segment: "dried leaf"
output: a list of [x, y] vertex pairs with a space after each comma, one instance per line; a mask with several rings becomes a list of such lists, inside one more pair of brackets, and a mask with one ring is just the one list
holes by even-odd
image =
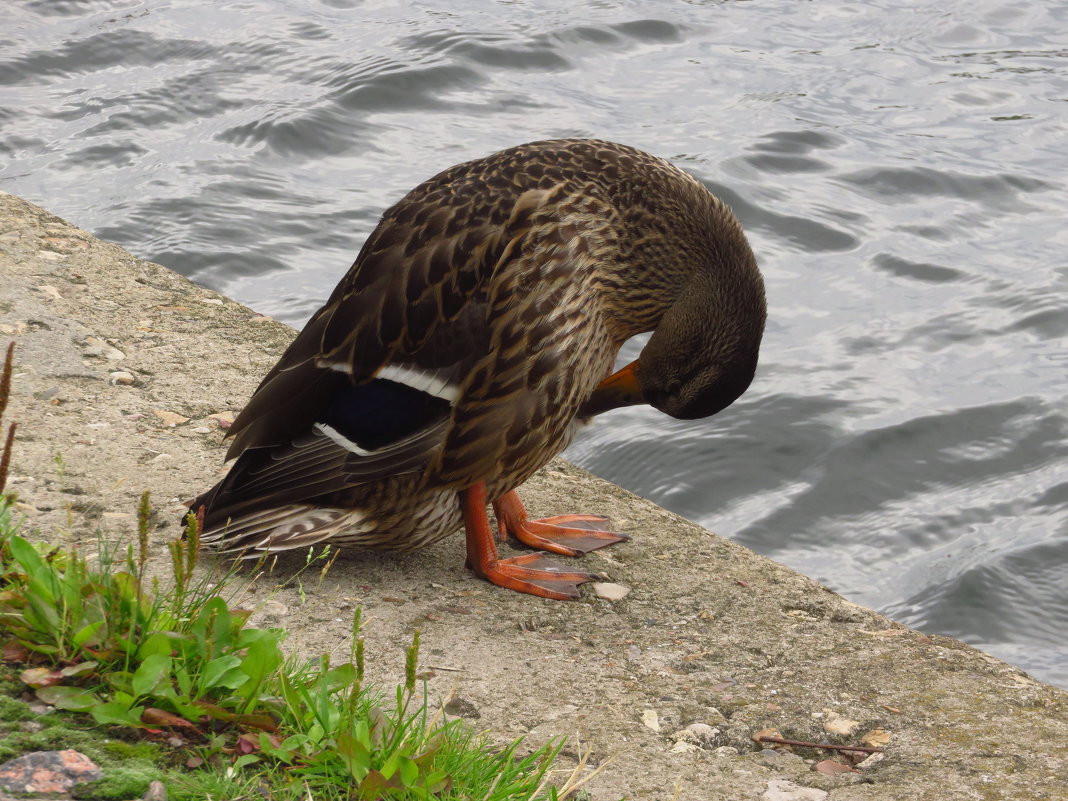
[[46, 667], [38, 667], [25, 670], [19, 675], [22, 682], [34, 688], [40, 688], [52, 686], [62, 683], [64, 676], [59, 672]]
[[793, 750], [786, 744], [766, 742], [763, 738], [768, 738], [785, 739], [780, 731], [774, 728], [766, 728], [752, 733], [750, 739], [766, 748], [771, 748], [777, 750], [789, 752]]
[[31, 653], [27, 647], [19, 642], [12, 640], [4, 644], [0, 658], [5, 662], [26, 662], [30, 657]]
[[197, 728], [194, 724], [184, 718], [161, 709], [149, 707], [145, 709], [141, 716], [141, 721], [146, 724], [152, 726]]
[[274, 732], [278, 731], [278, 723], [274, 718], [267, 714], [263, 713], [248, 713], [234, 716], [232, 720], [234, 723], [268, 732]]

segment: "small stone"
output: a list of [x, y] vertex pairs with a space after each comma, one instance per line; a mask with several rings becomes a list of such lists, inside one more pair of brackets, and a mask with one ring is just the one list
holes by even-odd
[[856, 732], [860, 725], [858, 721], [852, 720], [844, 717], [832, 710], [825, 709], [824, 712], [825, 719], [823, 725], [823, 730], [829, 734], [845, 737], [850, 736]]
[[444, 707], [445, 712], [451, 715], [472, 719], [479, 719], [481, 716], [479, 709], [475, 704], [459, 696], [455, 696], [448, 701]]
[[57, 287], [50, 285], [41, 285], [36, 287], [36, 289], [44, 294], [52, 300], [62, 300], [63, 298]]
[[803, 787], [787, 780], [777, 779], [768, 782], [767, 788], [761, 797], [761, 801], [822, 801], [828, 797], [828, 792], [815, 788]]
[[85, 340], [85, 348], [83, 355], [91, 357], [103, 358], [112, 361], [117, 361], [125, 359], [126, 355], [121, 351], [115, 348], [101, 338], [94, 336], [88, 336]]
[[158, 465], [166, 463], [172, 461], [174, 457], [169, 454], [165, 453], [159, 453], [159, 454], [148, 460], [148, 464], [153, 464]]
[[790, 746], [785, 744], [764, 741], [765, 737], [777, 739], [785, 739], [780, 731], [774, 728], [767, 728], [753, 732], [750, 736], [753, 741], [765, 749], [772, 749], [786, 751], [791, 751]]
[[134, 375], [126, 371], [115, 371], [110, 373], [109, 374], [109, 383], [113, 385], [131, 385], [135, 383], [136, 379]]
[[711, 747], [715, 739], [719, 734], [719, 730], [705, 723], [692, 723], [683, 730], [693, 737], [695, 741], [703, 747], [707, 748]]
[[725, 723], [727, 719], [719, 709], [710, 706], [705, 708], [705, 711], [703, 715], [707, 724], [711, 726], [716, 726]]
[[861, 736], [860, 741], [861, 744], [869, 747], [881, 748], [889, 743], [892, 735], [889, 731], [877, 728], [873, 729]]
[[829, 775], [837, 775], [843, 773], [851, 773], [856, 772], [852, 767], [832, 759], [828, 759], [818, 762], [814, 767], [815, 771]]
[[103, 777], [102, 771], [87, 757], [79, 752], [70, 749], [62, 751], [47, 751], [25, 754], [0, 765], [0, 789], [13, 793], [41, 794], [66, 792], [78, 783], [98, 780]]
[[208, 419], [216, 420], [219, 428], [224, 430], [229, 428], [233, 423], [236, 418], [236, 413], [232, 411], [224, 411], [214, 414], [208, 415]]
[[197, 434], [207, 434], [211, 433], [211, 429], [205, 426], [196, 426], [198, 427], [191, 428], [190, 431]]
[[698, 753], [702, 750], [698, 745], [684, 740], [678, 740], [670, 750], [671, 753]]
[[646, 727], [656, 732], [661, 732], [661, 726], [659, 720], [659, 716], [656, 710], [648, 709], [643, 711], [641, 716], [642, 722]]
[[163, 410], [153, 410], [153, 412], [167, 427], [173, 427], [188, 422], [190, 419], [174, 412]]
[[45, 237], [41, 240], [45, 249], [66, 253], [71, 253], [89, 249], [89, 244], [83, 240], [66, 237]]
[[713, 750], [713, 754], [718, 757], [727, 758], [737, 756], [740, 752], [736, 747], [730, 746], [720, 746]]
[[626, 658], [630, 661], [637, 661], [641, 658], [642, 652], [638, 646], [632, 644], [627, 647], [626, 652]]
[[284, 604], [280, 602], [272, 600], [268, 600], [261, 605], [256, 610], [249, 618], [249, 625], [260, 627], [267, 627], [280, 625], [289, 612], [289, 608]]
[[885, 753], [873, 753], [856, 765], [859, 770], [864, 770], [869, 769], [881, 761], [886, 757]]
[[167, 793], [164, 785], [160, 780], [155, 780], [150, 783], [144, 795], [142, 796], [141, 801], [167, 801]]
[[619, 584], [604, 582], [593, 582], [592, 587], [596, 595], [600, 598], [611, 601], [617, 601], [622, 599], [630, 593], [631, 587]]
[[803, 764], [803, 759], [799, 755], [785, 751], [767, 747], [754, 755], [754, 759], [757, 763], [773, 769], [780, 773], [788, 770], [791, 766]]

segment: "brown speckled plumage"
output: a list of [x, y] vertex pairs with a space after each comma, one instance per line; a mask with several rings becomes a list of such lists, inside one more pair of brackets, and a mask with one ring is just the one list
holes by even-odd
[[[675, 417], [699, 417], [717, 412], [743, 392], [752, 378], [765, 317], [763, 286], [745, 236], [727, 207], [690, 176], [662, 159], [622, 145], [593, 140], [557, 140], [527, 144], [451, 168], [415, 188], [385, 213], [349, 271], [262, 383], [233, 426], [229, 457], [238, 457], [228, 476], [192, 504], [206, 507], [205, 545], [231, 550], [276, 550], [326, 541], [343, 546], [408, 550], [434, 541], [462, 527], [458, 493], [482, 481], [492, 500], [521, 484], [567, 445], [580, 412], [608, 374], [621, 344], [636, 333], [654, 330], [637, 372], [645, 400]], [[419, 374], [442, 396], [417, 405], [419, 421], [373, 447], [360, 445], [364, 415], [339, 406], [338, 397], [369, 404], [377, 388], [406, 393], [408, 377]], [[344, 447], [335, 436], [344, 424], [361, 433]]]

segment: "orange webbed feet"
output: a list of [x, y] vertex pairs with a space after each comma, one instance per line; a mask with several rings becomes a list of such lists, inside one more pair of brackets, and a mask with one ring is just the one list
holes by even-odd
[[504, 495], [493, 504], [501, 537], [511, 535], [525, 545], [563, 555], [577, 557], [596, 549], [628, 540], [627, 535], [611, 531], [608, 518], [599, 515], [569, 514], [539, 519], [530, 519], [517, 494], [513, 491]]
[[[486, 509], [485, 485], [479, 482], [461, 493], [461, 504], [464, 517], [468, 566], [479, 576], [499, 586], [542, 597], [560, 600], [576, 600], [580, 598], [579, 585], [597, 579], [596, 574], [570, 570], [551, 559], [543, 552], [531, 553], [503, 559], [499, 557], [494, 533], [490, 527]], [[556, 548], [564, 547], [554, 544]]]

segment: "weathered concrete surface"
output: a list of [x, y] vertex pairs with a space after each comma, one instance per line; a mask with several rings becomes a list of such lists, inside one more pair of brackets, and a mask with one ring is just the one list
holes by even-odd
[[[403, 667], [402, 644], [420, 627], [431, 691], [445, 696], [454, 685], [459, 699], [452, 707], [501, 739], [525, 734], [535, 744], [555, 735], [578, 735], [593, 748], [593, 762], [616, 758], [589, 786], [596, 799], [772, 799], [778, 779], [825, 791], [831, 801], [879, 799], [1068, 799], [1068, 695], [950, 638], [924, 636], [846, 601], [812, 581], [560, 461], [531, 480], [523, 495], [535, 515], [590, 510], [609, 514], [634, 540], [580, 561], [633, 590], [621, 601], [552, 602], [493, 588], [464, 571], [461, 536], [410, 556], [358, 555], [338, 561], [320, 584], [317, 573], [277, 592], [262, 578], [253, 599], [288, 630], [296, 653], [347, 656], [352, 605], [364, 605], [370, 662], [377, 678], [395, 682]], [[18, 343], [13, 405], [8, 417], [21, 423], [13, 470], [28, 530], [53, 541], [88, 541], [99, 526], [120, 536], [131, 530], [137, 497], [147, 487], [162, 510], [156, 544], [174, 536], [177, 499], [190, 497], [217, 478], [222, 462], [222, 432], [212, 414], [238, 410], [293, 332], [154, 264], [146, 263], [11, 195], [0, 195], [0, 336]], [[768, 726], [794, 739], [847, 742], [875, 727], [892, 733], [884, 759], [860, 772], [829, 776], [812, 769], [825, 754], [801, 749], [798, 756], [756, 751], [749, 733]], [[696, 721], [719, 730], [701, 747], [675, 749], [674, 732]], [[834, 713], [857, 722], [854, 738], [823, 732]], [[652, 709], [662, 731], [653, 731]]]

